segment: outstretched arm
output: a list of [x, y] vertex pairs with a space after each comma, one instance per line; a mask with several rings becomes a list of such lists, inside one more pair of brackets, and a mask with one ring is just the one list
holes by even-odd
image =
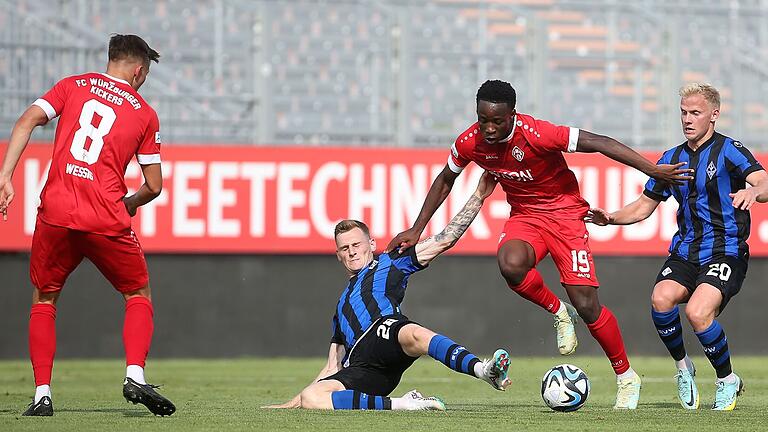
[[416, 244], [424, 229], [435, 212], [440, 206], [449, 194], [453, 186], [455, 180], [459, 174], [452, 171], [447, 164], [441, 173], [436, 177], [429, 190], [419, 214], [412, 228], [396, 235], [388, 244], [385, 253], [397, 248], [401, 251]]
[[415, 252], [418, 260], [421, 265], [426, 265], [443, 252], [454, 246], [458, 240], [465, 232], [481, 209], [484, 201], [493, 191], [496, 185], [496, 181], [488, 172], [484, 172], [480, 179], [476, 190], [461, 210], [456, 214], [445, 228], [440, 233], [423, 240], [416, 245]]
[[619, 210], [611, 213], [599, 208], [591, 208], [584, 220], [587, 222], [602, 226], [609, 225], [629, 225], [647, 219], [655, 210], [659, 206], [659, 201], [654, 200], [643, 194], [638, 199]]
[[637, 169], [649, 176], [666, 183], [676, 184], [693, 179], [691, 175], [693, 169], [684, 169], [680, 168], [687, 162], [681, 162], [677, 164], [661, 164], [657, 165], [647, 159], [629, 147], [610, 137], [595, 134], [584, 130], [580, 130], [577, 145], [577, 151], [587, 153], [598, 152], [614, 160]]
[[743, 189], [729, 195], [733, 200], [733, 206], [742, 210], [749, 210], [755, 202], [763, 203], [768, 202], [768, 173], [764, 170], [760, 170], [751, 173], [746, 177], [746, 181], [753, 187]]
[[[341, 363], [346, 353], [344, 345], [333, 343], [331, 343], [329, 351], [328, 360], [326, 364], [316, 377], [310, 384], [310, 385], [315, 383], [322, 379], [332, 375], [339, 371], [343, 367]], [[282, 404], [265, 406], [261, 408], [301, 408], [301, 402], [300, 393], [290, 400]]]
[[22, 154], [26, 147], [33, 131], [35, 127], [48, 123], [48, 118], [43, 109], [33, 104], [25, 111], [17, 121], [12, 131], [8, 146], [0, 170], [0, 212], [3, 216], [3, 220], [7, 220], [7, 209], [14, 197], [15, 193], [11, 181], [13, 174]]

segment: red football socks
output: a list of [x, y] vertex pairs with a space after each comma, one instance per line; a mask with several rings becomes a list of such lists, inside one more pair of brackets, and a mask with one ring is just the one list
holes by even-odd
[[600, 314], [597, 320], [587, 326], [592, 335], [598, 342], [609, 359], [614, 370], [617, 375], [626, 372], [630, 367], [617, 319], [607, 307], [603, 306]]
[[153, 309], [151, 301], [145, 297], [132, 297], [125, 303], [125, 314], [123, 332], [123, 339], [126, 356], [126, 365], [137, 365], [143, 368], [149, 351], [153, 332]]
[[30, 314], [29, 325], [29, 341], [30, 357], [33, 368], [35, 381], [35, 386], [46, 385], [50, 385], [54, 358], [56, 349], [56, 330], [55, 326], [56, 312], [56, 308], [53, 304], [40, 303], [32, 305]]
[[516, 286], [510, 286], [511, 289], [524, 298], [540, 306], [549, 312], [554, 313], [559, 310], [561, 303], [559, 299], [545, 284], [539, 272], [534, 268], [529, 271], [522, 283]]

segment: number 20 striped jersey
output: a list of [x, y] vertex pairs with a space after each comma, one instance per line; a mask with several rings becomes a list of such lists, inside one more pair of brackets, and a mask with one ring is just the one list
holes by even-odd
[[122, 201], [127, 192], [124, 177], [127, 166], [135, 154], [140, 165], [160, 163], [159, 121], [156, 113], [126, 81], [101, 73], [88, 73], [62, 79], [33, 104], [44, 110], [49, 120], [59, 117], [55, 135], [53, 154], [48, 178], [42, 192], [38, 214], [47, 224], [104, 235], [122, 235], [130, 232], [130, 217]]

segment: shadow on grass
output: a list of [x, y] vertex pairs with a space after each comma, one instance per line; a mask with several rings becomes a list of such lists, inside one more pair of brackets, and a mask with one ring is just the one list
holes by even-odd
[[640, 405], [639, 408], [643, 406], [649, 406], [655, 408], [676, 409], [681, 408], [680, 404], [679, 403], [669, 402], [660, 402], [642, 403], [642, 400]]
[[121, 413], [127, 417], [143, 417], [154, 416], [153, 414], [147, 411], [137, 410], [129, 410], [122, 408], [104, 408], [82, 409], [78, 409], [69, 408], [65, 409], [56, 409], [55, 412], [58, 413], [62, 412], [83, 413]]

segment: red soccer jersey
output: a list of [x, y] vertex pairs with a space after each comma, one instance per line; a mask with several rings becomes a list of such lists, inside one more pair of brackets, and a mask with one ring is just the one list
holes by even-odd
[[159, 121], [156, 113], [126, 81], [99, 73], [88, 73], [63, 79], [33, 104], [43, 109], [50, 120], [60, 115], [56, 131], [52, 160], [48, 178], [42, 192], [38, 215], [48, 224], [104, 235], [122, 235], [130, 232], [130, 217], [122, 201], [127, 192], [124, 177], [128, 163], [136, 155], [138, 162], [142, 165], [160, 163]]
[[448, 159], [448, 165], [453, 172], [460, 173], [470, 162], [474, 162], [497, 177], [507, 196], [507, 200], [511, 207], [511, 214], [545, 214], [551, 217], [562, 219], [582, 219], [589, 207], [588, 203], [582, 198], [574, 173], [568, 168], [562, 152], [575, 152], [579, 130], [575, 128], [554, 125], [548, 122], [536, 119], [526, 114], [517, 113], [511, 135], [500, 143], [492, 145], [487, 143], [482, 136], [477, 123], [473, 124], [457, 138], [451, 149], [451, 154]]

